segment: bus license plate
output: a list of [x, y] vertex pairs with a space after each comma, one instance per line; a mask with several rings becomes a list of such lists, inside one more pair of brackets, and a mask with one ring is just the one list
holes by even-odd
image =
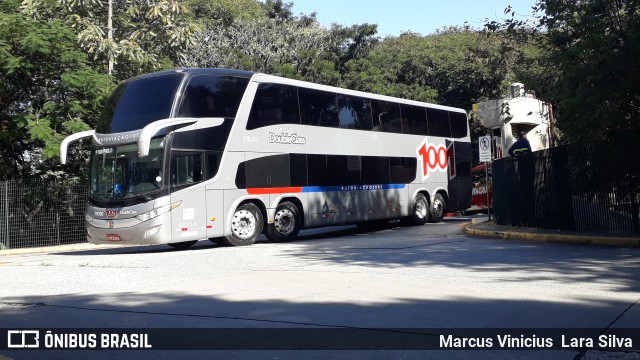
[[107, 234], [106, 236], [106, 240], [109, 241], [121, 241], [121, 238], [119, 234]]

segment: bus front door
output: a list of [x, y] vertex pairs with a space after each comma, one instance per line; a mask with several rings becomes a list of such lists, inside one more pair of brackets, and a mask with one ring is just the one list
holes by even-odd
[[207, 238], [206, 204], [205, 187], [199, 184], [203, 181], [202, 153], [177, 152], [173, 152], [171, 160], [171, 204], [180, 203], [178, 207], [172, 211], [172, 242], [182, 242]]

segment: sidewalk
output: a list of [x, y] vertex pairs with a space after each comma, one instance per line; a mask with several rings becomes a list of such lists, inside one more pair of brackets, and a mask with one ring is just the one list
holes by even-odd
[[640, 246], [640, 237], [634, 237], [628, 234], [616, 234], [600, 233], [580, 232], [559, 230], [528, 228], [498, 225], [493, 222], [486, 221], [468, 225], [465, 232], [470, 235], [477, 236], [510, 239], [528, 240], [532, 241], [588, 244], [610, 246], [636, 247]]

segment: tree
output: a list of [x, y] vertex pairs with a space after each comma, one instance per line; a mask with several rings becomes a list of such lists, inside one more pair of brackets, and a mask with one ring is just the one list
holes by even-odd
[[114, 75], [119, 79], [125, 79], [143, 72], [170, 67], [181, 60], [184, 54], [183, 50], [193, 41], [193, 35], [198, 29], [198, 24], [192, 18], [186, 5], [180, 0], [158, 0], [154, 1], [132, 0], [113, 1], [113, 39], [105, 35], [108, 31], [108, 5], [101, 0], [23, 0], [21, 9], [24, 13], [37, 19], [64, 19], [76, 30], [78, 42], [85, 51], [92, 55], [97, 64], [102, 64], [106, 73], [110, 63], [115, 64]]
[[0, 164], [0, 179], [10, 179], [28, 176], [40, 167], [52, 164], [45, 163], [57, 155], [60, 141], [67, 134], [90, 128], [106, 96], [114, 85], [109, 76], [99, 74], [91, 68], [86, 54], [77, 47], [74, 30], [60, 20], [39, 21], [18, 13], [18, 0], [10, 0], [0, 10], [0, 155], [4, 159]]
[[426, 36], [408, 32], [396, 37], [387, 37], [371, 49], [367, 57], [346, 62], [347, 72], [345, 76], [345, 86], [394, 96], [470, 109], [472, 103], [482, 99], [493, 98], [501, 95], [502, 84], [509, 73], [509, 58], [502, 55], [504, 45], [498, 37], [486, 37], [482, 33], [466, 28], [458, 28], [454, 27]]
[[[331, 33], [320, 25], [316, 20], [309, 21], [309, 18], [295, 18], [287, 20], [275, 18], [264, 17], [253, 21], [238, 20], [229, 25], [221, 24], [208, 25], [196, 36], [197, 40], [188, 50], [189, 55], [181, 64], [187, 67], [224, 67], [241, 69], [310, 80], [323, 81], [334, 75], [335, 68], [327, 78], [322, 79], [320, 74], [326, 73], [322, 68], [328, 64], [322, 62], [324, 55], [334, 46]], [[316, 70], [315, 76], [309, 76]], [[328, 67], [333, 68], [332, 64]]]
[[267, 0], [263, 5], [266, 12], [266, 16], [271, 19], [281, 22], [289, 21], [294, 19], [293, 12], [292, 13], [293, 4], [292, 2], [286, 3], [281, 0]]
[[225, 26], [231, 25], [235, 20], [248, 21], [256, 20], [267, 15], [265, 5], [255, 0], [187, 0], [186, 5], [191, 9], [194, 19], [201, 21], [203, 26], [210, 26], [218, 24]]
[[347, 71], [346, 64], [350, 61], [365, 58], [376, 45], [380, 39], [376, 36], [377, 32], [377, 24], [355, 24], [349, 27], [344, 27], [337, 24], [332, 24], [331, 30], [336, 40], [336, 48], [333, 52], [337, 54], [336, 62], [338, 67], [343, 73]]
[[538, 37], [537, 44], [549, 55], [540, 57], [540, 66], [556, 76], [547, 79], [548, 98], [555, 106], [558, 126], [569, 140], [591, 139], [625, 136], [637, 137], [640, 133], [640, 122], [636, 119], [640, 105], [640, 0], [618, 0], [614, 1], [600, 0], [577, 1], [555, 0], [538, 0], [534, 8], [535, 22], [516, 21], [513, 17], [502, 22], [490, 22], [486, 24], [488, 29], [494, 31], [504, 30], [509, 36], [521, 38], [525, 35], [534, 34]]

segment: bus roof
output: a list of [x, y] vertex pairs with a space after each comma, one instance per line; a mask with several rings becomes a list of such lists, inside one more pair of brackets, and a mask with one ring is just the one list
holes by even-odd
[[430, 103], [423, 102], [388, 96], [348, 89], [297, 80], [259, 73], [257, 73], [253, 76], [252, 81], [263, 83], [275, 83], [314, 89], [348, 95], [368, 98], [372, 99], [402, 103], [410, 105], [422, 106], [426, 106], [437, 109], [463, 113], [466, 115], [466, 111], [463, 109]]
[[177, 68], [179, 69], [174, 69], [162, 71], [140, 75], [135, 77], [128, 80], [127, 81], [150, 77], [158, 76], [162, 75], [178, 73], [182, 73], [192, 75], [198, 75], [207, 74], [212, 75], [233, 76], [250, 78], [257, 73], [253, 72], [240, 70], [221, 68]]
[[466, 114], [465, 110], [458, 108], [400, 98], [353, 90], [309, 82], [249, 71], [221, 68], [179, 68], [177, 69], [168, 70], [141, 75], [128, 80], [127, 81], [163, 75], [167, 74], [182, 73], [190, 75], [198, 75], [205, 74], [225, 76], [233, 76], [250, 78], [254, 81], [260, 83], [276, 83], [338, 93], [342, 94], [362, 97], [385, 101], [389, 101], [419, 106], [427, 106], [432, 108], [456, 112], [460, 112]]

